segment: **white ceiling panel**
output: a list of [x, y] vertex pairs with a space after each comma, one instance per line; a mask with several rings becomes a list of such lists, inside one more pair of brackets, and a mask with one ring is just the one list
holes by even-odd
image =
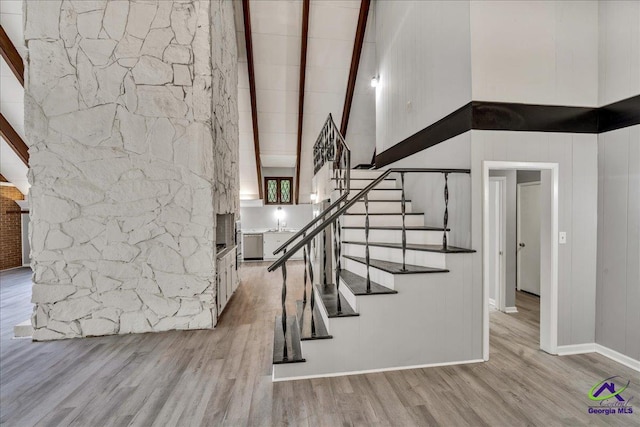
[[26, 165], [22, 161], [15, 153], [4, 139], [0, 137], [0, 172], [6, 179], [17, 187], [23, 194], [27, 195], [30, 186], [28, 182], [27, 175], [28, 170]]
[[326, 67], [332, 69], [345, 69], [348, 77], [348, 71], [350, 66], [353, 49], [353, 40], [349, 41], [315, 38], [310, 38], [308, 41], [307, 66]]
[[240, 88], [249, 90], [248, 67], [245, 57], [245, 62], [239, 62], [238, 65], [238, 74], [239, 72], [238, 81], [238, 87]]
[[238, 111], [240, 112], [247, 113], [245, 112], [251, 113], [250, 94], [250, 90], [247, 88], [242, 88], [238, 87]]
[[285, 133], [264, 133], [260, 130], [260, 152], [267, 154], [295, 154], [297, 150], [297, 134], [293, 133], [289, 134]]
[[11, 0], [0, 0], [0, 23], [19, 53], [24, 59], [26, 52], [26, 48], [24, 45], [23, 26], [22, 17], [22, 0], [15, 1]]
[[309, 37], [336, 40], [345, 40], [353, 42], [355, 35], [358, 17], [360, 2], [356, 2], [358, 8], [346, 7], [340, 3], [329, 3], [322, 0], [311, 1], [310, 8]]
[[348, 73], [342, 68], [338, 69], [321, 66], [312, 66], [308, 65], [306, 69], [306, 79], [305, 92], [313, 92], [336, 93], [336, 90], [340, 88], [346, 88], [348, 79]]
[[282, 0], [256, 0], [250, 2], [251, 14], [251, 25], [253, 34], [295, 35], [300, 35], [301, 31], [302, 1], [296, 0], [292, 0], [288, 1]]
[[299, 77], [300, 69], [299, 65], [283, 65], [261, 64], [258, 66], [261, 71], [256, 73], [256, 87], [265, 90], [294, 91], [298, 92], [299, 86]]
[[253, 44], [254, 62], [256, 66], [255, 72], [258, 73], [258, 64], [300, 66], [300, 35], [294, 36], [288, 36], [265, 34], [257, 34], [253, 33]]
[[261, 160], [263, 167], [276, 168], [295, 168], [297, 156], [295, 155], [273, 155], [261, 154]]
[[[293, 114], [298, 112], [298, 91], [283, 91], [263, 90], [257, 87], [256, 92], [256, 100], [258, 113], [286, 113]], [[259, 115], [259, 125], [263, 118]]]
[[297, 134], [298, 114], [269, 113], [262, 112], [260, 116], [262, 120], [258, 131], [268, 133], [288, 133]]

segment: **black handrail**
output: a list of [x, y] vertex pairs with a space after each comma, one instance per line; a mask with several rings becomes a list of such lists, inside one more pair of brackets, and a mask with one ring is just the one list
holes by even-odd
[[391, 173], [442, 173], [446, 174], [455, 173], [460, 173], [469, 174], [471, 169], [448, 169], [426, 168], [392, 168], [387, 170], [368, 185], [352, 198], [348, 200], [345, 204], [329, 217], [319, 226], [314, 229], [302, 239], [292, 248], [283, 254], [281, 257], [267, 268], [270, 273], [282, 265], [294, 254], [319, 233], [332, 224], [338, 218], [343, 214], [360, 199], [367, 194]]

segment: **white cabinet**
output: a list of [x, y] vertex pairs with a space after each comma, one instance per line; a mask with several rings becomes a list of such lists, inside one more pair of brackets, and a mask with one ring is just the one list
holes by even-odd
[[[288, 241], [292, 236], [296, 234], [295, 232], [281, 231], [283, 232], [267, 232], [263, 234], [263, 260], [274, 260], [282, 256], [283, 252], [276, 255], [272, 253], [284, 243]], [[302, 248], [300, 251], [293, 255], [290, 259], [302, 259]], [[295, 243], [297, 243], [299, 239], [298, 239], [289, 246], [290, 249]]]
[[239, 281], [237, 271], [237, 255], [236, 246], [233, 246], [222, 251], [217, 257], [216, 274], [217, 300], [217, 312], [219, 317], [226, 306], [227, 303], [239, 285]]

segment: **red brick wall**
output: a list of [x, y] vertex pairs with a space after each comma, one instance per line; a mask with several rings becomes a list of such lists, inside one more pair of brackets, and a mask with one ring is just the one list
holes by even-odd
[[21, 225], [21, 214], [7, 213], [7, 211], [19, 211], [20, 207], [13, 201], [24, 199], [23, 195], [17, 188], [9, 186], [0, 186], [0, 270], [21, 266], [22, 262]]

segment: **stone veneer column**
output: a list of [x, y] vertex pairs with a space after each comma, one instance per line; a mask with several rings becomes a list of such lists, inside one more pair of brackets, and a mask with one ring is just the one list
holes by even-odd
[[212, 328], [215, 323], [215, 213], [237, 211], [237, 162], [238, 140], [236, 39], [231, 2], [200, 0], [149, 1], [25, 0], [25, 37], [28, 50], [25, 103], [25, 125], [31, 158], [30, 172], [31, 236], [33, 263], [34, 340], [184, 329]]

